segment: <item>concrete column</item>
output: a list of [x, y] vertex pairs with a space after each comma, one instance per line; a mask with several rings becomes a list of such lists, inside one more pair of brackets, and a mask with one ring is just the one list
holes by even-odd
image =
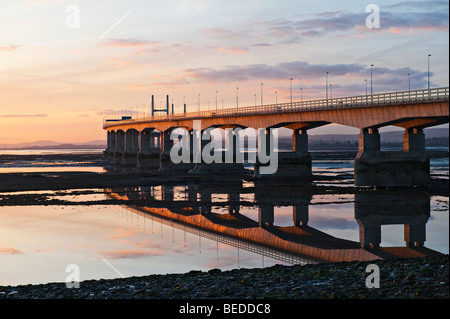
[[410, 247], [414, 247], [423, 246], [425, 242], [426, 232], [426, 221], [424, 222], [417, 221], [417, 222], [404, 225], [404, 238], [407, 246]]
[[[202, 155], [199, 161], [199, 163], [195, 163], [195, 167], [189, 172], [192, 174], [219, 174], [240, 175], [245, 173], [243, 165], [243, 161], [235, 162], [237, 154], [233, 153], [233, 158], [228, 158], [228, 160], [232, 162], [227, 163], [227, 158], [224, 152], [217, 152], [214, 147], [210, 148], [211, 152], [210, 162], [205, 162], [204, 157], [207, 153], [208, 150], [205, 147], [212, 142], [210, 139], [206, 139], [201, 138], [201, 147], [200, 151]], [[236, 137], [234, 134], [230, 137], [235, 141]], [[197, 152], [194, 144], [193, 146], [194, 153]], [[205, 131], [202, 131], [200, 136], [203, 137]]]
[[228, 210], [230, 214], [235, 214], [239, 213], [240, 206], [239, 203], [240, 197], [239, 193], [235, 192], [237, 193], [232, 193], [228, 194], [228, 200], [230, 203], [229, 207], [228, 205]]
[[359, 135], [359, 153], [371, 154], [380, 152], [380, 137], [379, 132], [377, 128], [364, 128], [366, 129], [362, 129]]
[[125, 133], [122, 131], [118, 131], [116, 134], [116, 145], [114, 153], [114, 158], [117, 159], [122, 159], [123, 153], [125, 149]]
[[297, 155], [304, 154], [308, 154], [308, 137], [307, 132], [308, 131], [304, 130], [299, 129], [301, 130], [294, 130], [292, 136], [293, 141], [292, 142], [293, 148], [293, 152], [297, 154]]
[[109, 157], [113, 157], [116, 149], [116, 132], [112, 131], [110, 134], [109, 139], [110, 137], [110, 143], [109, 147], [108, 154]]
[[305, 205], [297, 205], [293, 206], [293, 219], [294, 223], [297, 227], [302, 226], [306, 226], [308, 222], [309, 218], [309, 207], [308, 203], [303, 204]]
[[166, 186], [162, 186], [162, 200], [170, 202], [173, 202], [174, 198], [174, 188], [173, 186], [165, 185]]
[[[261, 165], [258, 159], [255, 164], [254, 176], [257, 178], [271, 178], [296, 179], [296, 180], [300, 179], [308, 181], [312, 175], [312, 161], [310, 153], [308, 151], [308, 138], [306, 130], [294, 130], [292, 136], [293, 147], [292, 148], [292, 152], [280, 152], [276, 151], [275, 153], [277, 160], [277, 169], [273, 174], [267, 175], [260, 174]], [[267, 130], [264, 138], [267, 144], [266, 151], [267, 152], [277, 145], [274, 142], [274, 137], [271, 131]], [[261, 144], [257, 145], [261, 150]]]
[[108, 154], [111, 148], [111, 132], [109, 131], [107, 131], [107, 143], [105, 151], [107, 155]]
[[155, 136], [153, 130], [145, 130], [139, 133], [139, 150], [137, 158], [137, 168], [142, 171], [151, 170], [156, 170], [160, 168], [160, 154], [161, 152], [159, 148], [153, 147]]
[[418, 128], [412, 128], [405, 130], [403, 137], [403, 151], [406, 152], [414, 153], [419, 154], [424, 154], [425, 152], [425, 136], [422, 129]]
[[380, 152], [380, 137], [377, 129], [362, 129], [359, 138], [359, 151], [354, 162], [355, 186], [425, 186], [429, 184], [430, 176], [429, 160], [425, 153], [425, 142], [423, 132], [416, 129], [408, 130], [404, 136], [404, 152]]
[[161, 135], [160, 144], [161, 142], [162, 149], [161, 147], [161, 152], [166, 154], [169, 155], [170, 153], [171, 147], [173, 146], [173, 142], [170, 138], [170, 136], [171, 130], [165, 130]]
[[201, 196], [200, 203], [200, 213], [203, 214], [207, 214], [211, 213], [212, 207], [212, 195], [210, 190], [208, 190], [204, 189], [200, 191], [200, 198]]
[[361, 247], [368, 249], [369, 248], [379, 248], [379, 246], [381, 242], [381, 225], [377, 223], [368, 223], [364, 224], [359, 220], [357, 221], [360, 227], [359, 230], [359, 234]]
[[[159, 170], [162, 171], [175, 173], [176, 172], [187, 172], [194, 167], [195, 164], [192, 161], [192, 157], [190, 154], [190, 161], [187, 163], [180, 162], [180, 163], [173, 163], [170, 157], [170, 152], [174, 144], [170, 138], [171, 130], [167, 130], [162, 133], [160, 141], [162, 148], [161, 147], [160, 162], [160, 166]], [[190, 146], [190, 134], [187, 135], [188, 141], [187, 141]]]
[[135, 130], [128, 130], [125, 136], [125, 149], [123, 155], [123, 165], [136, 167], [137, 165], [137, 156], [139, 148], [138, 145], [138, 132]]
[[139, 133], [139, 152], [143, 154], [145, 153], [149, 153], [150, 149], [151, 136], [151, 132], [145, 131]]
[[259, 212], [259, 223], [260, 227], [266, 227], [273, 226], [274, 220], [274, 206], [261, 206], [258, 208]]

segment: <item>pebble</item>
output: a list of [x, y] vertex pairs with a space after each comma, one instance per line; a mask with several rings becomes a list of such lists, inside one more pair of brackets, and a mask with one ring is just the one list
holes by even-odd
[[[65, 283], [52, 283], [40, 285], [0, 286], [0, 299], [124, 299], [144, 298], [149, 299], [207, 299], [211, 298], [232, 299], [345, 299], [449, 299], [449, 255], [441, 256], [404, 259], [379, 260], [370, 262], [348, 262], [285, 266], [277, 265], [272, 267], [251, 269], [238, 269], [227, 271], [215, 269], [205, 272], [194, 270], [184, 274], [153, 275], [105, 280], [92, 280], [81, 282], [79, 288], [67, 288]], [[380, 269], [380, 288], [367, 288], [365, 284], [368, 275], [365, 271], [365, 266], [371, 263], [377, 264]]]

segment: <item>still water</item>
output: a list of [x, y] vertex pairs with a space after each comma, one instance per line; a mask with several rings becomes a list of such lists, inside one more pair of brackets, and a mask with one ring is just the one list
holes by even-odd
[[[226, 187], [210, 188], [199, 185], [144, 185], [139, 187], [116, 189], [84, 189], [53, 192], [47, 191], [4, 193], [0, 195], [36, 194], [50, 199], [63, 201], [61, 205], [35, 206], [0, 206], [0, 285], [33, 284], [51, 282], [65, 282], [67, 277], [66, 266], [76, 264], [80, 270], [80, 280], [116, 278], [154, 274], [179, 273], [197, 270], [267, 267], [276, 264], [301, 264], [344, 259], [349, 256], [374, 257], [373, 250], [364, 248], [364, 242], [378, 234], [372, 230], [378, 228], [381, 239], [376, 255], [424, 255], [436, 252], [449, 254], [448, 197], [420, 195], [403, 197], [396, 194], [349, 194], [305, 193], [294, 189], [287, 193], [267, 195], [258, 185], [244, 180], [228, 191]], [[313, 161], [315, 175], [330, 176], [330, 182], [325, 177], [318, 185], [338, 185], [331, 177], [337, 175], [352, 175], [352, 161]], [[432, 169], [438, 177], [448, 178], [448, 159], [432, 161]], [[407, 240], [424, 240], [424, 247], [406, 247]], [[110, 199], [123, 200], [123, 205], [109, 203]], [[341, 185], [353, 182], [351, 177]], [[130, 200], [137, 201], [135, 205], [130, 205]]]

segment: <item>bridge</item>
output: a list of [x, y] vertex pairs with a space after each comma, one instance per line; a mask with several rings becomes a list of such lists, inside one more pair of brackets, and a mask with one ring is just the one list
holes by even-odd
[[[241, 150], [242, 138], [248, 143], [247, 128], [257, 129], [262, 133], [258, 135], [257, 156], [253, 162], [255, 178], [307, 178], [312, 175], [311, 164], [311, 157], [308, 151], [308, 130], [334, 123], [360, 129], [359, 140], [359, 151], [354, 162], [354, 178], [356, 186], [397, 186], [428, 185], [430, 180], [429, 159], [426, 155], [424, 129], [449, 122], [449, 87], [397, 92], [328, 99], [245, 107], [241, 107], [185, 113], [132, 118], [124, 117], [120, 118], [110, 117], [104, 119], [103, 127], [107, 132], [107, 147], [104, 154], [113, 164], [136, 167], [140, 169], [156, 169], [160, 171], [185, 172], [204, 174], [240, 174], [244, 173]], [[403, 137], [403, 150], [396, 152], [381, 151], [379, 129], [391, 125], [405, 129]], [[198, 152], [205, 154], [205, 148], [211, 140], [209, 132], [212, 128], [225, 130], [226, 149], [213, 149], [218, 154], [213, 162], [197, 158]], [[292, 152], [276, 152], [277, 141], [274, 137], [275, 129], [282, 127], [292, 129]], [[188, 161], [174, 162], [170, 152], [175, 144], [188, 151]], [[268, 174], [262, 171], [270, 165], [263, 157], [268, 156], [271, 151], [276, 153], [277, 167], [275, 172]], [[174, 140], [170, 137], [175, 130], [184, 132], [183, 138], [178, 137]], [[220, 161], [231, 151], [233, 161]], [[199, 137], [200, 145], [194, 145]]]

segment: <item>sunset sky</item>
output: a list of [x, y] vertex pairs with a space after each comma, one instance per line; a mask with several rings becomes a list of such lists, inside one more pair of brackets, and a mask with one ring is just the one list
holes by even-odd
[[[266, 0], [170, 0], [162, 1], [126, 0], [2, 0], [0, 6], [0, 144], [49, 140], [64, 142], [83, 142], [105, 138], [102, 123], [103, 117], [110, 113], [123, 114], [139, 111], [149, 112], [151, 94], [155, 95], [157, 107], [169, 95], [175, 106], [175, 112], [181, 112], [184, 99], [190, 111], [196, 111], [199, 93], [202, 109], [215, 108], [217, 90], [218, 108], [235, 106], [239, 86], [239, 106], [249, 106], [260, 103], [260, 89], [263, 82], [264, 104], [290, 101], [290, 78], [293, 78], [293, 99], [299, 101], [301, 91], [303, 100], [325, 98], [326, 71], [335, 97], [365, 94], [365, 79], [370, 79], [370, 65], [373, 64], [373, 93], [408, 90], [408, 73], [411, 73], [411, 90], [427, 88], [428, 55], [430, 53], [431, 87], [449, 86], [449, 1], [386, 1], [366, 2], [359, 0], [334, 1]], [[366, 7], [373, 3], [380, 8], [380, 28], [368, 28]], [[347, 131], [332, 126], [321, 128], [324, 133]]]

